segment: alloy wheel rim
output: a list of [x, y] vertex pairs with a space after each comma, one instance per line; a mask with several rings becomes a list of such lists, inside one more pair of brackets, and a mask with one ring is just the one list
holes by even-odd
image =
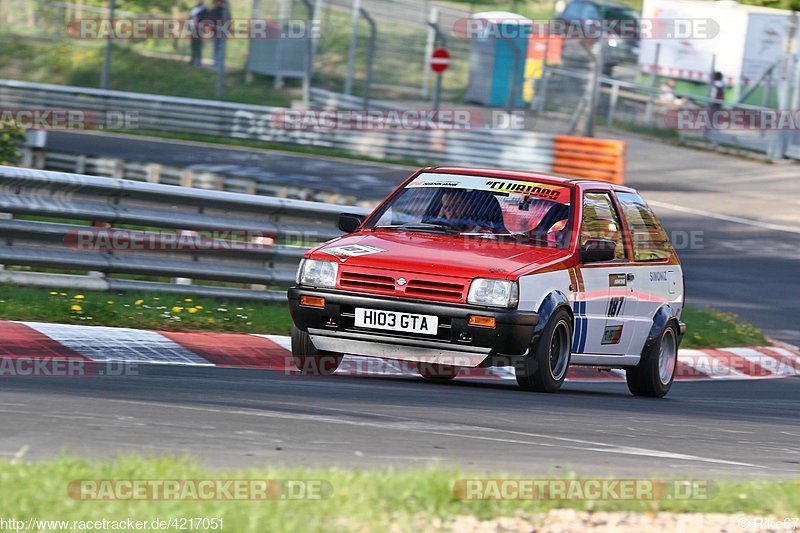
[[665, 333], [660, 344], [659, 359], [659, 378], [662, 384], [667, 385], [671, 380], [675, 370], [677, 355], [675, 337], [671, 327]]

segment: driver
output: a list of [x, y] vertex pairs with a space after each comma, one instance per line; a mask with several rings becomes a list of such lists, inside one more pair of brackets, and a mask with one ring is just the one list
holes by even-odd
[[497, 216], [503, 217], [499, 210], [499, 206], [493, 196], [489, 192], [481, 195], [482, 191], [472, 191], [460, 189], [448, 189], [443, 192], [441, 200], [442, 208], [442, 217], [454, 228], [465, 233], [492, 233], [497, 230], [492, 220], [492, 210], [494, 207], [498, 211]]

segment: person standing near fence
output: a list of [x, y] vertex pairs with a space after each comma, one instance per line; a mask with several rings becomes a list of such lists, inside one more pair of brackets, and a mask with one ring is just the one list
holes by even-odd
[[726, 86], [723, 78], [723, 74], [719, 71], [715, 71], [713, 75], [712, 88], [712, 97], [715, 101], [711, 102], [710, 107], [711, 111], [714, 112], [721, 110], [722, 106], [722, 101], [725, 97]]
[[225, 49], [225, 43], [226, 35], [223, 27], [226, 21], [230, 18], [230, 14], [228, 8], [223, 0], [214, 0], [214, 7], [206, 12], [205, 19], [212, 23], [213, 31], [213, 49], [215, 66], [218, 67], [223, 64]]
[[204, 0], [198, 0], [197, 4], [190, 10], [187, 22], [188, 26], [191, 31], [191, 57], [190, 64], [194, 66], [202, 66], [202, 56], [203, 40], [201, 34], [201, 28], [199, 22], [206, 17], [206, 9]]

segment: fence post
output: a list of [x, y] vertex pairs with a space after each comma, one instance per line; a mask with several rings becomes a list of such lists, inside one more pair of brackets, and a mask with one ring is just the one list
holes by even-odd
[[106, 42], [104, 53], [104, 58], [102, 70], [100, 88], [105, 90], [108, 89], [110, 75], [111, 61], [112, 44], [114, 36], [114, 20], [116, 4], [116, 0], [110, 0], [109, 9], [109, 23], [110, 30]]
[[363, 101], [363, 106], [365, 110], [369, 109], [370, 90], [372, 79], [372, 72], [374, 53], [376, 42], [377, 27], [374, 21], [366, 10], [362, 8], [360, 11], [370, 28], [370, 34], [369, 38], [366, 62], [366, 76]]
[[[651, 80], [651, 86], [654, 90], [657, 86], [658, 78], [658, 68], [660, 56], [660, 50], [661, 44], [656, 42], [656, 46]], [[645, 118], [645, 125], [650, 126], [651, 124], [653, 112], [655, 91], [652, 91], [648, 96], [648, 100], [646, 105]]]
[[619, 94], [619, 84], [613, 82], [616, 80], [612, 81], [611, 93], [608, 111], [607, 120], [607, 126], [612, 128]]
[[347, 71], [344, 88], [344, 94], [348, 95], [352, 94], [354, 72], [355, 66], [355, 59], [358, 35], [358, 31], [361, 5], [361, 0], [353, 0], [352, 7], [352, 24], [351, 37], [348, 52], [348, 60]]
[[421, 94], [422, 98], [427, 98], [429, 92], [430, 64], [430, 59], [434, 49], [436, 37], [436, 32], [433, 27], [438, 27], [439, 13], [439, 7], [431, 7], [428, 16], [428, 32], [426, 38], [423, 77], [422, 81]]

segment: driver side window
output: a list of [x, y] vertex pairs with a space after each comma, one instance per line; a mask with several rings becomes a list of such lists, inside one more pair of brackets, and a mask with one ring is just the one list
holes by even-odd
[[609, 193], [603, 192], [588, 192], [584, 194], [583, 207], [583, 216], [581, 228], [581, 247], [585, 244], [588, 239], [605, 239], [615, 242], [615, 260], [622, 260], [626, 258], [623, 232], [621, 223]]

